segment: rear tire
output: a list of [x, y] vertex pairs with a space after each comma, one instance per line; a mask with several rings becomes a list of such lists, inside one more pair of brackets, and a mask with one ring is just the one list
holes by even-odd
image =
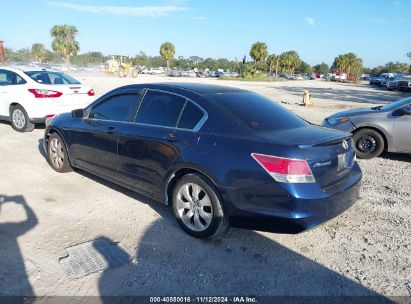
[[383, 152], [385, 145], [384, 140], [380, 133], [372, 129], [362, 129], [353, 134], [353, 138], [355, 145], [356, 154], [359, 158], [366, 159], [370, 159], [379, 156]]
[[48, 159], [49, 163], [54, 170], [60, 173], [70, 172], [72, 169], [70, 165], [66, 148], [64, 143], [61, 137], [56, 133], [52, 133], [48, 139], [47, 151], [48, 155]]
[[15, 105], [15, 106], [10, 107], [10, 119], [11, 125], [13, 129], [19, 132], [30, 132], [34, 129], [35, 125], [35, 124], [31, 123], [30, 121], [27, 113], [23, 107], [19, 105]]
[[200, 175], [196, 174], [188, 174], [181, 178], [174, 187], [172, 204], [175, 217], [179, 225], [190, 235], [197, 238], [208, 239], [222, 237], [228, 229], [228, 217], [223, 205], [219, 197], [218, 192], [212, 184]]

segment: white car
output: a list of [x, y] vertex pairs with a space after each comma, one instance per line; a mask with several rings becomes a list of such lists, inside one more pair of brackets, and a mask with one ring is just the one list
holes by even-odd
[[72, 111], [73, 109], [84, 108], [94, 100], [94, 91], [91, 87], [83, 85], [77, 80], [65, 73], [33, 67], [24, 68], [0, 67], [0, 119], [10, 121], [12, 126], [16, 131], [23, 132], [32, 131], [36, 123], [45, 123], [46, 120], [61, 113]]

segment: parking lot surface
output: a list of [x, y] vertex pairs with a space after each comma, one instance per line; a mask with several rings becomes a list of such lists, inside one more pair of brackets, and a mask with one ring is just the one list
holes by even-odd
[[[43, 128], [39, 127], [30, 133], [17, 133], [6, 123], [0, 123], [0, 295], [58, 295], [307, 295], [350, 295], [411, 296], [411, 155], [386, 154], [376, 159], [359, 161], [364, 175], [360, 200], [344, 214], [312, 230], [296, 235], [288, 235], [232, 229], [219, 241], [202, 241], [189, 237], [178, 226], [170, 208], [81, 171], [59, 174], [50, 169], [42, 148]], [[327, 116], [335, 112], [356, 107], [367, 107], [396, 100], [407, 95], [374, 89], [364, 84], [354, 85], [317, 81], [293, 81], [258, 83], [204, 79], [189, 79], [195, 81], [235, 86], [258, 92], [282, 103], [286, 107], [312, 122], [319, 123]], [[66, 276], [59, 260], [68, 256], [67, 248], [97, 239], [120, 244], [132, 254], [132, 261], [121, 266], [75, 278]], [[76, 75], [82, 82], [94, 87], [98, 96], [123, 84], [159, 81], [176, 81], [172, 78], [141, 75], [136, 79], [81, 75]], [[305, 88], [311, 92], [315, 106], [307, 109], [297, 104], [302, 101], [302, 92]]]

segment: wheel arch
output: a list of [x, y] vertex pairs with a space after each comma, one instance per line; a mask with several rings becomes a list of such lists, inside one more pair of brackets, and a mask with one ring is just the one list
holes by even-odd
[[72, 166], [71, 156], [70, 155], [67, 142], [66, 142], [65, 138], [59, 130], [55, 128], [50, 128], [45, 132], [45, 136], [44, 136], [46, 153], [48, 154], [48, 140], [51, 135], [55, 133], [57, 133], [60, 137], [62, 140], [65, 147], [69, 162], [70, 166]]
[[353, 131], [352, 132], [353, 135], [361, 130], [368, 129], [374, 130], [375, 131], [381, 135], [384, 141], [384, 152], [388, 151], [389, 143], [386, 134], [380, 129], [374, 126], [362, 126], [360, 127], [359, 127]]
[[[188, 174], [194, 173], [199, 175], [210, 182], [215, 188], [218, 192], [217, 179], [211, 174], [202, 168], [198, 166], [189, 164], [184, 164], [186, 165], [181, 165], [176, 168], [172, 169], [165, 180], [163, 189], [164, 201], [166, 205], [170, 205], [171, 203], [172, 192], [175, 186], [179, 179]], [[219, 193], [216, 194], [220, 195]]]

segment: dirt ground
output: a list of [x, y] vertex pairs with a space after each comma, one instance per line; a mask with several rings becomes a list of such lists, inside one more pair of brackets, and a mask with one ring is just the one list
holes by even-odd
[[[200, 241], [187, 236], [175, 222], [170, 208], [82, 172], [58, 174], [49, 167], [41, 147], [44, 128], [37, 128], [31, 133], [18, 134], [6, 123], [0, 123], [0, 295], [33, 295], [42, 296], [67, 295], [340, 295], [411, 296], [411, 155], [388, 154], [373, 160], [359, 160], [364, 175], [361, 198], [351, 209], [335, 219], [315, 229], [296, 235], [288, 235], [233, 229], [220, 241]], [[143, 75], [136, 79], [80, 75], [76, 78], [94, 87], [98, 95], [124, 84], [165, 81], [189, 81], [212, 83], [239, 87], [258, 92], [284, 104], [288, 108], [310, 121], [320, 123], [328, 114], [355, 107], [367, 107], [400, 99], [400, 93], [379, 90], [364, 84], [354, 85], [333, 83], [322, 81], [295, 81], [260, 83], [203, 79], [179, 79]], [[65, 248], [94, 239], [103, 238], [120, 243], [133, 254], [133, 262], [121, 267], [75, 279], [66, 278], [58, 260], [68, 255]], [[304, 88], [311, 92], [315, 107], [305, 108], [299, 105]]]

